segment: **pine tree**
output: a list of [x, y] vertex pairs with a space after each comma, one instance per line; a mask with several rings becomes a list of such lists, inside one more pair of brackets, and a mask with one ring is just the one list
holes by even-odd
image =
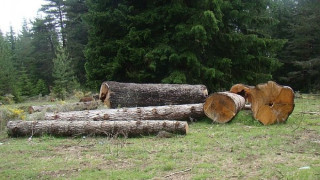
[[98, 86], [103, 80], [109, 80], [143, 82], [153, 82], [203, 84], [207, 85], [210, 90], [215, 90], [228, 87], [235, 82], [240, 83], [255, 84], [271, 79], [273, 73], [280, 65], [276, 56], [285, 41], [270, 38], [266, 27], [270, 26], [275, 23], [268, 9], [269, 1], [225, 1], [221, 0], [199, 1], [101, 1], [87, 0], [89, 11], [86, 17], [89, 28], [89, 41], [85, 52], [87, 62], [85, 66], [88, 80], [94, 86]]
[[84, 65], [86, 60], [84, 54], [85, 45], [87, 44], [88, 40], [87, 26], [83, 20], [84, 15], [88, 10], [84, 0], [66, 0], [65, 3], [66, 18], [65, 27], [67, 39], [67, 50], [74, 66], [74, 71], [77, 78], [81, 83], [85, 83], [86, 79], [85, 76], [85, 72]]
[[12, 54], [10, 44], [5, 39], [3, 36], [1, 30], [0, 33], [0, 96], [2, 96], [6, 94], [11, 94], [15, 96], [16, 100], [19, 100], [20, 95], [16, 84], [16, 71], [12, 58]]
[[63, 48], [66, 48], [67, 38], [65, 28], [66, 27], [65, 23], [66, 17], [65, 19], [66, 14], [65, 9], [65, 1], [63, 0], [44, 0], [48, 3], [42, 5], [41, 11], [42, 11], [47, 14], [47, 18], [52, 19], [55, 26], [57, 26], [57, 33], [58, 31], [61, 38]]
[[31, 32], [32, 32], [31, 38], [32, 40], [31, 44], [32, 50], [31, 62], [27, 64], [28, 68], [31, 72], [32, 76], [36, 79], [42, 79], [49, 84], [52, 84], [53, 80], [52, 75], [53, 64], [52, 59], [55, 58], [55, 50], [59, 44], [58, 39], [58, 35], [56, 34], [54, 24], [52, 23], [52, 19], [41, 19], [37, 18], [32, 24], [32, 28]]
[[275, 31], [275, 36], [280, 37], [287, 38], [288, 41], [279, 57], [284, 64], [277, 74], [279, 81], [292, 87], [296, 90], [299, 90], [305, 92], [318, 91], [320, 87], [320, 82], [319, 78], [320, 72], [320, 31], [319, 33], [320, 25], [320, 2], [315, 0], [284, 0], [278, 2], [278, 8], [276, 12], [282, 18], [279, 25], [278, 24], [277, 29], [281, 29], [281, 31]]
[[67, 53], [65, 49], [61, 48], [57, 48], [56, 58], [52, 60], [54, 65], [53, 68], [53, 72], [52, 76], [54, 77], [54, 84], [53, 91], [55, 95], [59, 98], [63, 100], [66, 98], [67, 93], [71, 93], [74, 88], [74, 73], [72, 70], [73, 68], [71, 62], [72, 62]]

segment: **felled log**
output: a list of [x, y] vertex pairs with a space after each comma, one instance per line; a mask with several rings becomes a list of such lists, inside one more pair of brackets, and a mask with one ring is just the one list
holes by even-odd
[[[261, 122], [265, 125], [268, 125], [276, 123], [285, 122], [290, 114], [291, 114], [294, 108], [294, 92], [290, 87], [286, 86], [282, 86], [272, 81], [268, 81], [268, 83], [260, 84], [254, 87], [250, 87], [247, 89], [245, 91], [248, 97], [248, 101], [251, 102], [251, 109], [253, 113], [253, 117]], [[249, 86], [244, 86], [247, 87]]]
[[215, 122], [221, 123], [225, 123], [228, 122], [233, 119], [238, 112], [244, 107], [245, 103], [245, 99], [241, 96], [240, 95], [228, 92], [219, 92], [211, 95], [206, 99], [204, 106], [204, 113], [211, 119]]
[[204, 116], [203, 108], [203, 104], [201, 103], [199, 104], [173, 105], [163, 106], [157, 106], [141, 107], [131, 108], [109, 109], [105, 109], [85, 111], [58, 112], [56, 113], [45, 113], [45, 118], [43, 119], [50, 120], [64, 120], [71, 121], [78, 120], [76, 121], [99, 120], [108, 120], [112, 121], [129, 120], [164, 120], [162, 119], [171, 120], [186, 120], [198, 118]]
[[206, 86], [202, 85], [171, 84], [147, 84], [125, 83], [121, 83], [112, 81], [102, 82], [99, 97], [102, 102], [109, 107], [113, 108], [122, 107], [135, 107], [154, 106], [169, 105], [186, 104], [203, 103], [208, 93]]
[[86, 110], [97, 109], [100, 103], [98, 102], [100, 101], [91, 101], [89, 102], [83, 102], [71, 103], [63, 104], [45, 105], [35, 106], [31, 106], [28, 108], [28, 112], [31, 114], [35, 112], [39, 112], [44, 111], [49, 112], [53, 112], [57, 111], [60, 112], [80, 110]]
[[232, 86], [230, 90], [230, 92], [240, 95], [245, 98], [245, 100], [249, 102], [250, 104], [252, 101], [252, 100], [250, 96], [249, 97], [250, 91], [251, 89], [255, 87], [251, 86], [250, 86], [242, 84], [236, 84]]
[[99, 121], [36, 121], [25, 121], [19, 120], [17, 121], [10, 121], [7, 123], [8, 135], [12, 137], [27, 136], [38, 136], [46, 134], [50, 135], [61, 136], [69, 136], [90, 135], [113, 136], [123, 136], [127, 137], [130, 136], [147, 135], [156, 134], [161, 131], [179, 134], [186, 134], [188, 131], [188, 126], [187, 122], [181, 121], [169, 121], [165, 120], [161, 121]]

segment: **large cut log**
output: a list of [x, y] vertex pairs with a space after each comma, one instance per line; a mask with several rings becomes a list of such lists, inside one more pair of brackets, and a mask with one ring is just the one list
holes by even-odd
[[215, 122], [221, 123], [225, 123], [228, 122], [233, 119], [238, 112], [244, 107], [245, 103], [245, 99], [241, 96], [240, 95], [228, 92], [218, 92], [209, 96], [206, 100], [204, 106], [204, 111], [207, 116]]
[[9, 121], [7, 124], [7, 130], [8, 135], [12, 137], [25, 136], [37, 136], [46, 134], [58, 136], [68, 136], [91, 135], [114, 136], [122, 135], [123, 136], [130, 136], [147, 135], [156, 134], [161, 131], [165, 131], [171, 133], [182, 134], [186, 134], [188, 131], [188, 126], [187, 122], [183, 121], [169, 121], [165, 120], [161, 121], [100, 121], [36, 121], [25, 121], [19, 120], [17, 121]]
[[74, 111], [78, 110], [79, 111], [84, 110], [88, 110], [97, 109], [100, 104], [99, 101], [91, 101], [87, 102], [81, 102], [62, 104], [46, 105], [34, 106], [30, 106], [28, 109], [29, 113], [31, 114], [35, 112], [40, 112], [44, 111], [49, 112], [59, 112]]
[[155, 106], [167, 105], [186, 104], [203, 103], [208, 93], [206, 86], [202, 85], [171, 84], [147, 84], [125, 83], [121, 83], [112, 81], [108, 81], [102, 83], [99, 96], [100, 100], [104, 102], [104, 104], [111, 108], [124, 107], [132, 107]]
[[164, 120], [162, 119], [171, 120], [190, 120], [204, 116], [203, 108], [203, 104], [201, 103], [199, 104], [173, 105], [163, 106], [157, 106], [141, 107], [131, 108], [109, 109], [105, 109], [85, 111], [58, 112], [56, 113], [45, 113], [45, 118], [43, 119], [50, 120], [64, 120], [71, 121], [78, 120], [76, 121], [99, 120], [104, 120], [119, 121], [124, 119], [127, 120]]
[[[261, 122], [265, 125], [268, 125], [276, 123], [285, 122], [290, 114], [291, 114], [294, 108], [294, 92], [290, 87], [286, 86], [282, 86], [272, 81], [268, 81], [267, 83], [261, 84], [258, 85], [245, 90], [248, 97], [248, 101], [251, 102], [251, 109], [253, 113], [253, 117]], [[236, 93], [238, 92], [233, 91]], [[247, 87], [249, 86], [244, 86]]]

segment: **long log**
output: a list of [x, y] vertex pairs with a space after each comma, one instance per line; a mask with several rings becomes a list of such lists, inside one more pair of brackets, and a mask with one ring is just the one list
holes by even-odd
[[203, 108], [203, 104], [202, 103], [198, 104], [175, 105], [161, 106], [157, 106], [141, 107], [131, 108], [109, 109], [105, 109], [85, 111], [58, 112], [56, 113], [45, 113], [45, 118], [43, 119], [50, 120], [64, 120], [71, 121], [78, 120], [76, 121], [98, 120], [102, 120], [119, 121], [124, 119], [127, 120], [164, 120], [162, 119], [171, 120], [187, 120], [199, 118], [204, 116]]
[[133, 107], [154, 106], [169, 105], [186, 104], [203, 103], [208, 93], [206, 86], [202, 85], [173, 84], [147, 84], [125, 83], [121, 83], [112, 81], [108, 81], [102, 83], [100, 90], [99, 98], [103, 103], [109, 107], [113, 108], [122, 107]]
[[[253, 113], [253, 117], [258, 120], [265, 125], [275, 124], [276, 123], [285, 122], [294, 109], [294, 92], [290, 87], [286, 86], [282, 86], [272, 81], [268, 81], [267, 83], [257, 85], [256, 87], [243, 86], [243, 89], [246, 93], [249, 102], [251, 102], [251, 109]], [[242, 89], [238, 87], [239, 91]], [[236, 91], [233, 92], [237, 93]]]
[[49, 112], [61, 112], [72, 111], [79, 110], [77, 111], [84, 110], [88, 110], [97, 109], [100, 104], [100, 102], [98, 101], [90, 101], [88, 102], [81, 102], [62, 104], [46, 105], [34, 106], [30, 106], [28, 109], [29, 113], [31, 114], [35, 112], [40, 112], [44, 111]]
[[188, 130], [188, 123], [184, 121], [169, 121], [165, 120], [161, 121], [100, 121], [46, 121], [48, 120], [40, 121], [25, 121], [19, 120], [17, 121], [10, 121], [7, 123], [8, 135], [12, 137], [27, 136], [38, 136], [46, 134], [50, 135], [61, 136], [69, 136], [90, 135], [113, 136], [118, 136], [118, 135], [127, 137], [130, 136], [147, 135], [156, 134], [161, 131], [165, 131], [170, 133], [183, 134], [187, 134]]
[[245, 106], [245, 99], [241, 96], [240, 95], [228, 92], [218, 92], [211, 95], [207, 98], [205, 103], [204, 106], [204, 113], [211, 119], [215, 122], [221, 123], [225, 123], [228, 122], [233, 119], [238, 112]]

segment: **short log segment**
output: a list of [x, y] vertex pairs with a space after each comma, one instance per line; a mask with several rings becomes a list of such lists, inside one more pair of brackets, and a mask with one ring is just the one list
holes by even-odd
[[276, 83], [272, 81], [268, 81], [268, 83], [262, 84], [257, 85], [256, 87], [252, 89], [249, 95], [252, 99], [251, 109], [253, 113], [254, 118], [258, 120], [264, 124], [264, 125], [268, 125], [278, 123], [285, 122], [290, 114], [291, 114], [294, 108], [294, 92], [290, 87], [286, 86], [281, 86]]
[[30, 106], [28, 109], [29, 113], [31, 114], [35, 112], [40, 112], [44, 111], [49, 112], [57, 112], [76, 111], [97, 109], [100, 104], [100, 102], [98, 101], [91, 101], [87, 102], [82, 102], [63, 104], [48, 105], [34, 106]]
[[221, 123], [225, 123], [228, 122], [233, 119], [238, 112], [244, 107], [245, 103], [245, 99], [241, 96], [240, 95], [228, 92], [219, 92], [211, 95], [207, 98], [205, 103], [204, 106], [204, 113], [211, 119], [215, 122]]
[[208, 94], [206, 86], [202, 85], [173, 84], [147, 84], [125, 83], [121, 83], [112, 81], [108, 81], [102, 83], [100, 90], [99, 99], [104, 102], [104, 104], [111, 108], [126, 107], [135, 107], [156, 106], [169, 105], [186, 104], [203, 103]]
[[182, 134], [186, 134], [188, 131], [188, 126], [187, 122], [181, 121], [169, 121], [165, 120], [161, 121], [99, 121], [35, 121], [25, 121], [19, 120], [17, 121], [9, 121], [7, 125], [8, 135], [12, 137], [27, 136], [38, 136], [46, 134], [50, 135], [59, 136], [69, 136], [90, 135], [113, 136], [119, 136], [117, 135], [128, 137], [132, 136], [145, 135], [149, 135], [156, 134], [161, 131], [165, 131], [171, 133]]
[[109, 109], [105, 109], [85, 111], [57, 112], [59, 113], [46, 113], [44, 119], [49, 120], [85, 121], [90, 120], [108, 120], [112, 121], [131, 120], [164, 120], [162, 119], [171, 120], [187, 120], [194, 119], [205, 116], [203, 110], [203, 104], [201, 103], [199, 104], [173, 105], [163, 106], [155, 106], [143, 107], [131, 108]]
[[252, 87], [240, 84], [233, 86], [230, 91], [234, 93], [241, 94], [241, 92], [245, 92], [245, 95], [251, 104], [251, 109], [253, 113], [253, 117], [261, 122], [265, 125], [275, 124], [276, 123], [285, 122], [290, 114], [291, 114], [294, 108], [294, 92], [290, 87], [286, 86], [282, 86], [272, 81], [268, 81], [267, 83], [256, 85], [258, 86]]

